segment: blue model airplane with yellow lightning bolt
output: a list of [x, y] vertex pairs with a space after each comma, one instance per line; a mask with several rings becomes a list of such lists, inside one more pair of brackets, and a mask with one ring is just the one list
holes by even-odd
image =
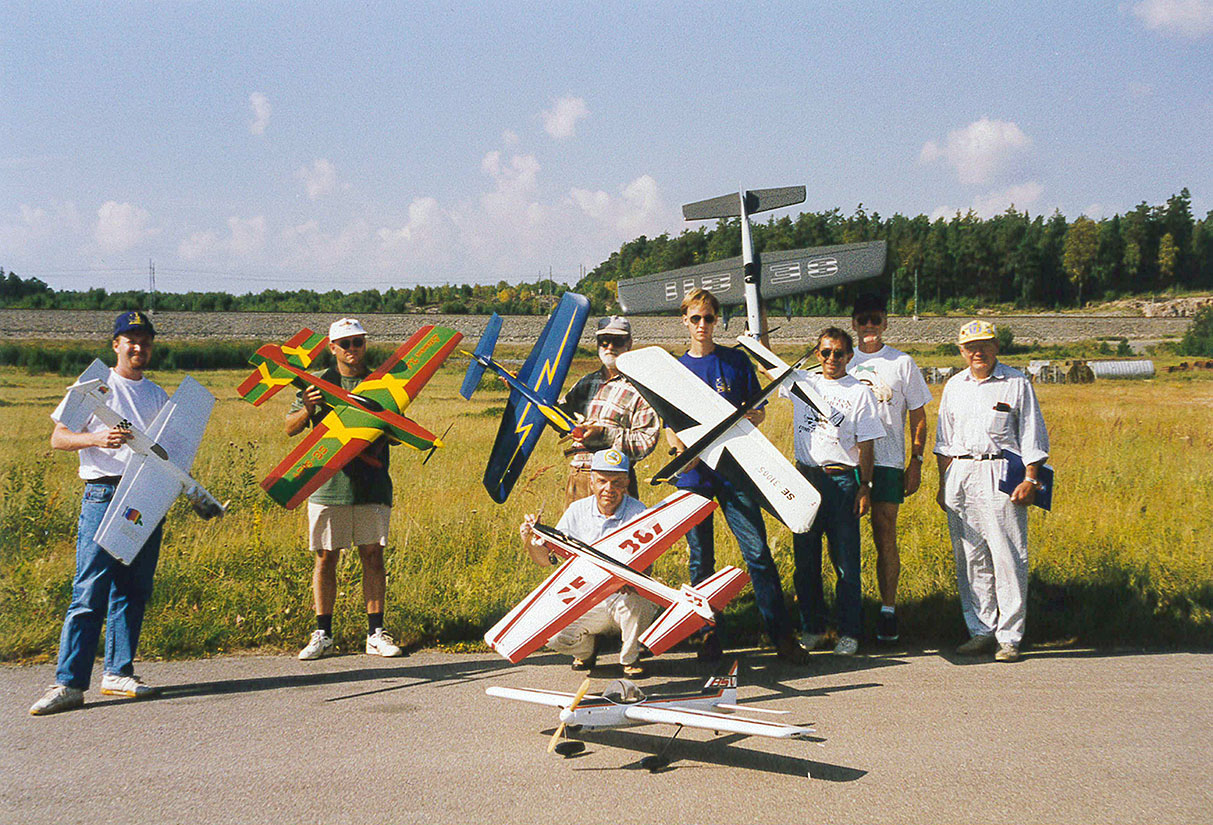
[[472, 359], [461, 388], [461, 396], [470, 400], [487, 368], [496, 372], [510, 388], [510, 394], [485, 472], [483, 483], [493, 500], [499, 503], [505, 502], [546, 425], [550, 424], [563, 433], [572, 432], [578, 424], [555, 405], [575, 353], [590, 309], [590, 303], [585, 296], [571, 292], [564, 294], [522, 367], [515, 376], [494, 359], [493, 355], [502, 324], [501, 316], [493, 314], [474, 352], [465, 353]]

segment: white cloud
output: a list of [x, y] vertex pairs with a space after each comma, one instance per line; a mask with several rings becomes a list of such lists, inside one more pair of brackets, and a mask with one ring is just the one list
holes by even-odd
[[267, 126], [272, 111], [272, 107], [266, 95], [260, 92], [252, 92], [249, 97], [249, 102], [253, 112], [253, 119], [249, 124], [250, 133], [254, 135], [263, 135]]
[[974, 198], [973, 210], [982, 218], [989, 218], [1004, 212], [1010, 207], [1014, 206], [1016, 210], [1022, 212], [1038, 201], [1043, 191], [1043, 186], [1035, 180], [1012, 186]]
[[222, 238], [212, 231], [202, 231], [192, 233], [178, 244], [178, 255], [185, 260], [192, 261], [202, 260], [210, 256], [226, 256], [247, 260], [263, 252], [266, 243], [267, 225], [263, 215], [248, 219], [233, 216], [228, 218], [227, 223], [229, 234]]
[[610, 228], [623, 241], [642, 235], [660, 234], [671, 224], [671, 215], [666, 207], [657, 183], [650, 175], [644, 175], [620, 188], [620, 196], [614, 197], [603, 191], [592, 191], [575, 188], [569, 191], [572, 202], [586, 215], [597, 223]]
[[145, 210], [132, 204], [107, 201], [98, 210], [98, 219], [94, 229], [94, 239], [104, 253], [118, 253], [126, 251], [157, 234], [159, 230], [151, 226], [150, 214]]
[[1007, 169], [1014, 158], [1031, 145], [1031, 139], [1013, 122], [994, 120], [983, 117], [961, 129], [950, 131], [942, 144], [933, 140], [925, 143], [920, 152], [919, 161], [925, 164], [941, 159], [956, 170], [960, 182], [967, 184], [984, 184]]
[[2, 263], [10, 267], [23, 256], [35, 256], [64, 245], [64, 240], [81, 234], [83, 222], [73, 202], [54, 203], [47, 208], [21, 204], [16, 214], [0, 222], [0, 248], [7, 257]]
[[1133, 13], [1147, 29], [1168, 36], [1175, 36], [1187, 39], [1198, 39], [1213, 32], [1213, 0], [1145, 0], [1134, 5], [1132, 9]]
[[577, 121], [589, 115], [589, 110], [583, 98], [566, 96], [556, 101], [551, 109], [543, 111], [542, 116], [545, 131], [558, 141], [574, 136]]
[[1082, 214], [1091, 219], [1097, 221], [1110, 216], [1116, 213], [1114, 209], [1099, 203], [1094, 203], [1089, 205], [1083, 210]]
[[296, 173], [296, 177], [303, 182], [309, 198], [314, 201], [336, 190], [338, 181], [335, 167], [329, 160], [321, 158], [314, 161], [311, 167], [301, 167]]
[[502, 140], [505, 145], [512, 147], [517, 146], [520, 142], [520, 137], [516, 132], [507, 129], [502, 132]]
[[[322, 270], [316, 274], [324, 274], [324, 270], [336, 270], [362, 267], [362, 259], [368, 252], [372, 233], [364, 220], [356, 219], [335, 233], [322, 230], [317, 221], [313, 220], [284, 230], [280, 237], [284, 247], [285, 263], [291, 268], [303, 270]], [[331, 288], [342, 288], [335, 275]]]

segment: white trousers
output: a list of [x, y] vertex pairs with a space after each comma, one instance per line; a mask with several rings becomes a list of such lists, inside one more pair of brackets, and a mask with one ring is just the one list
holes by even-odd
[[620, 664], [625, 665], [636, 664], [640, 654], [639, 637], [655, 619], [659, 608], [629, 588], [625, 588], [610, 595], [550, 640], [547, 646], [556, 652], [570, 655], [583, 660], [594, 653], [594, 637], [600, 634], [619, 630], [621, 637]]
[[1000, 644], [1021, 644], [1024, 633], [1028, 584], [1027, 507], [1013, 504], [1008, 495], [997, 489], [1002, 460], [953, 460], [946, 472], [944, 497], [956, 567], [958, 587], [964, 619], [971, 636], [993, 634]]

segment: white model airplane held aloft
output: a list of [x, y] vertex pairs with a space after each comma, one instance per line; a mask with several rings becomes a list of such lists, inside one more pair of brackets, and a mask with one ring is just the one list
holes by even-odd
[[128, 429], [133, 436], [126, 444], [131, 452], [118, 487], [94, 538], [97, 543], [124, 564], [130, 564], [159, 524], [178, 495], [184, 494], [203, 519], [224, 515], [226, 507], [188, 474], [215, 401], [213, 395], [194, 379], [187, 376], [155, 418], [146, 433], [132, 427], [130, 422], [107, 405], [109, 367], [99, 360], [95, 360], [68, 389], [62, 402], [50, 417], [74, 432], [81, 432], [93, 416], [108, 426]]
[[776, 388], [777, 382], [767, 387], [741, 408], [737, 408], [707, 385], [669, 353], [660, 347], [648, 347], [620, 354], [617, 359], [617, 367], [655, 409], [665, 425], [675, 431], [688, 449], [652, 479], [652, 484], [661, 483], [695, 457], [726, 477], [738, 471], [748, 477], [770, 511], [794, 533], [808, 532], [820, 504], [820, 495], [777, 448], [743, 415]]
[[[678, 729], [666, 745], [685, 727], [776, 738], [806, 738], [816, 735], [813, 728], [733, 715], [737, 710], [785, 715], [786, 711], [768, 710], [737, 705], [737, 665], [735, 661], [727, 675], [710, 677], [699, 693], [647, 697], [636, 684], [628, 680], [615, 680], [600, 694], [589, 694], [590, 679], [586, 679], [576, 694], [545, 690], [491, 686], [485, 690], [488, 695], [560, 708], [560, 723], [547, 750], [567, 756], [584, 750], [584, 743], [574, 740], [560, 741], [567, 725], [587, 730], [658, 723], [675, 725]], [[641, 764], [648, 769], [664, 766], [664, 747], [659, 755], [647, 757]]]
[[551, 640], [555, 635], [615, 591], [627, 584], [651, 601], [667, 608], [638, 640], [655, 655], [659, 655], [704, 625], [714, 622], [714, 611], [720, 611], [750, 581], [746, 572], [736, 567], [726, 567], [696, 586], [684, 585], [680, 590], [668, 586], [643, 573], [663, 553], [716, 507], [715, 502], [690, 492], [678, 492], [597, 541], [591, 546], [548, 526], [536, 523], [532, 531], [549, 551], [568, 560], [485, 634], [487, 644], [515, 664]]
[[[790, 392], [808, 404], [823, 420], [828, 420], [836, 427], [841, 425], [845, 415], [833, 408], [825, 398], [821, 396], [813, 384], [803, 380], [789, 381]], [[791, 367], [772, 351], [756, 339], [747, 335], [737, 337], [738, 344], [749, 352], [773, 378], [777, 376], [784, 380], [788, 378], [791, 370], [800, 366]]]

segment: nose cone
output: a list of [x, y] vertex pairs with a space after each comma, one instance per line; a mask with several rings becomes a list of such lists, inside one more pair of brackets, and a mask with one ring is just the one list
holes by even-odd
[[569, 723], [573, 721], [574, 717], [574, 712], [571, 710], [566, 708], [561, 710], [559, 718], [562, 723]]

